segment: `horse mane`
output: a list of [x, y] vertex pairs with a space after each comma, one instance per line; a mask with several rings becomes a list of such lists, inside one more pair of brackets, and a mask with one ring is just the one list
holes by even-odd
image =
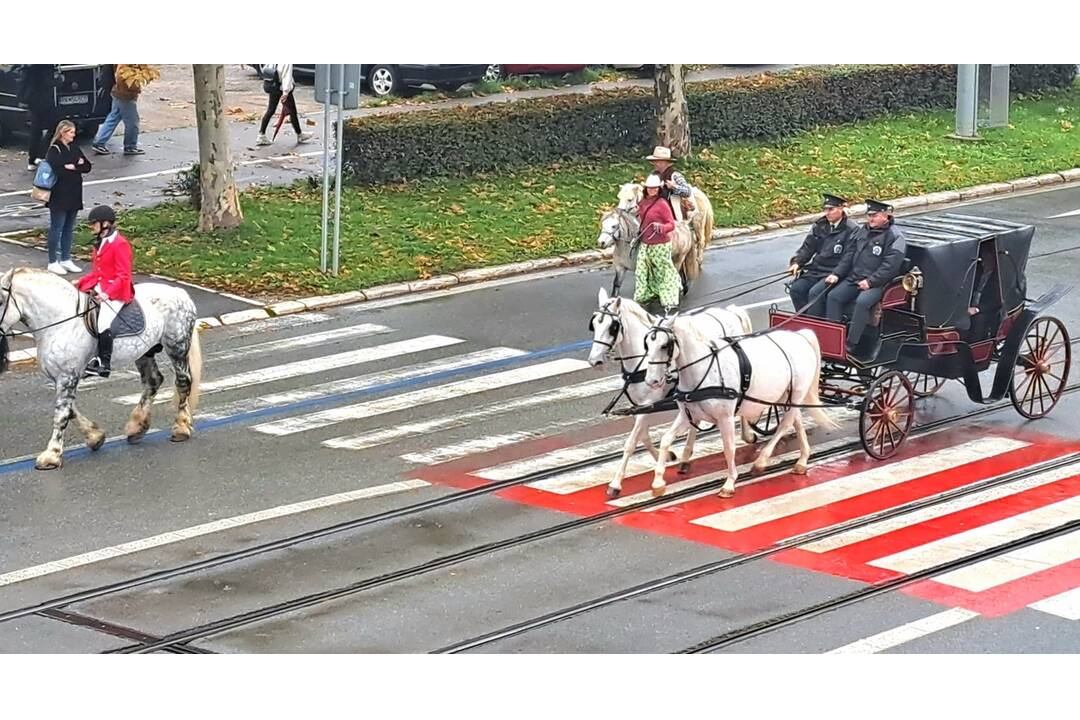
[[641, 305], [629, 298], [621, 298], [621, 306], [624, 311], [647, 327], [653, 326], [655, 318], [644, 309]]

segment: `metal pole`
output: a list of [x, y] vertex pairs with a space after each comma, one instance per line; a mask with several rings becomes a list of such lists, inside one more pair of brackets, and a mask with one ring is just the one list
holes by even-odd
[[962, 64], [958, 65], [957, 78], [956, 115], [955, 136], [961, 138], [975, 138], [977, 134], [976, 126], [977, 118], [977, 88], [978, 64]]
[[340, 64], [339, 69], [339, 83], [337, 121], [337, 135], [335, 144], [336, 162], [336, 171], [335, 194], [336, 198], [334, 244], [333, 249], [333, 275], [337, 277], [339, 270], [339, 251], [341, 222], [340, 218], [341, 198], [343, 139], [343, 119], [345, 84], [345, 64]]
[[326, 65], [326, 94], [324, 98], [323, 143], [323, 169], [322, 182], [323, 186], [322, 217], [321, 267], [321, 272], [326, 273], [328, 256], [328, 226], [329, 186], [329, 125], [331, 74], [330, 65]]
[[993, 64], [991, 68], [990, 91], [990, 118], [989, 123], [990, 127], [1004, 127], [1008, 125], [1009, 109], [1009, 64]]

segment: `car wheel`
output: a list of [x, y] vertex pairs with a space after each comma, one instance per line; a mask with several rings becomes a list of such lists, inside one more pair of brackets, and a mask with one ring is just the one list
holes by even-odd
[[77, 136], [80, 138], [93, 139], [96, 135], [100, 126], [100, 122], [88, 122], [88, 123], [77, 124]]
[[391, 65], [374, 65], [369, 73], [368, 82], [369, 88], [376, 97], [384, 97], [393, 94], [400, 94], [401, 86], [400, 74], [397, 68]]
[[487, 66], [487, 69], [481, 81], [488, 82], [496, 82], [503, 78], [503, 72], [500, 64], [492, 64]]

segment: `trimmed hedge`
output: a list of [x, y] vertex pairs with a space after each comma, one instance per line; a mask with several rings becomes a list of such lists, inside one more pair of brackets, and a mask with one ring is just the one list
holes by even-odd
[[[345, 124], [343, 167], [351, 181], [368, 184], [409, 180], [430, 176], [463, 175], [541, 165], [573, 158], [625, 155], [653, 145], [653, 97], [650, 88], [633, 88], [587, 95], [565, 95], [526, 101], [355, 118]], [[812, 68], [748, 77], [688, 84], [687, 99], [694, 142], [699, 145], [719, 141], [785, 137], [816, 126], [852, 122], [905, 111], [950, 107], [955, 103], [956, 65], [881, 65], [834, 69]], [[1015, 95], [1069, 87], [1076, 74], [1076, 65], [1011, 65], [1010, 88]]]

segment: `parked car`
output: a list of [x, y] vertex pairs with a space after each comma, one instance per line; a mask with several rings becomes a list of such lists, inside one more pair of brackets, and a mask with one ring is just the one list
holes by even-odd
[[[361, 79], [373, 95], [382, 97], [393, 94], [401, 94], [410, 88], [417, 88], [427, 86], [448, 90], [456, 90], [466, 83], [476, 82], [482, 79], [488, 66], [483, 64], [361, 64]], [[312, 64], [293, 64], [293, 77], [314, 78], [316, 65]], [[251, 65], [257, 70], [260, 65]]]
[[[57, 66], [59, 83], [54, 93], [54, 100], [58, 119], [69, 119], [75, 122], [79, 136], [92, 137], [111, 109], [112, 66], [106, 65], [86, 65], [66, 64]], [[18, 103], [18, 96], [24, 65], [5, 65], [0, 67], [0, 144], [4, 143], [8, 135], [13, 132], [28, 133], [29, 111]]]
[[495, 81], [503, 77], [510, 75], [543, 74], [561, 74], [578, 71], [586, 68], [587, 64], [489, 64], [483, 79], [487, 81]]

